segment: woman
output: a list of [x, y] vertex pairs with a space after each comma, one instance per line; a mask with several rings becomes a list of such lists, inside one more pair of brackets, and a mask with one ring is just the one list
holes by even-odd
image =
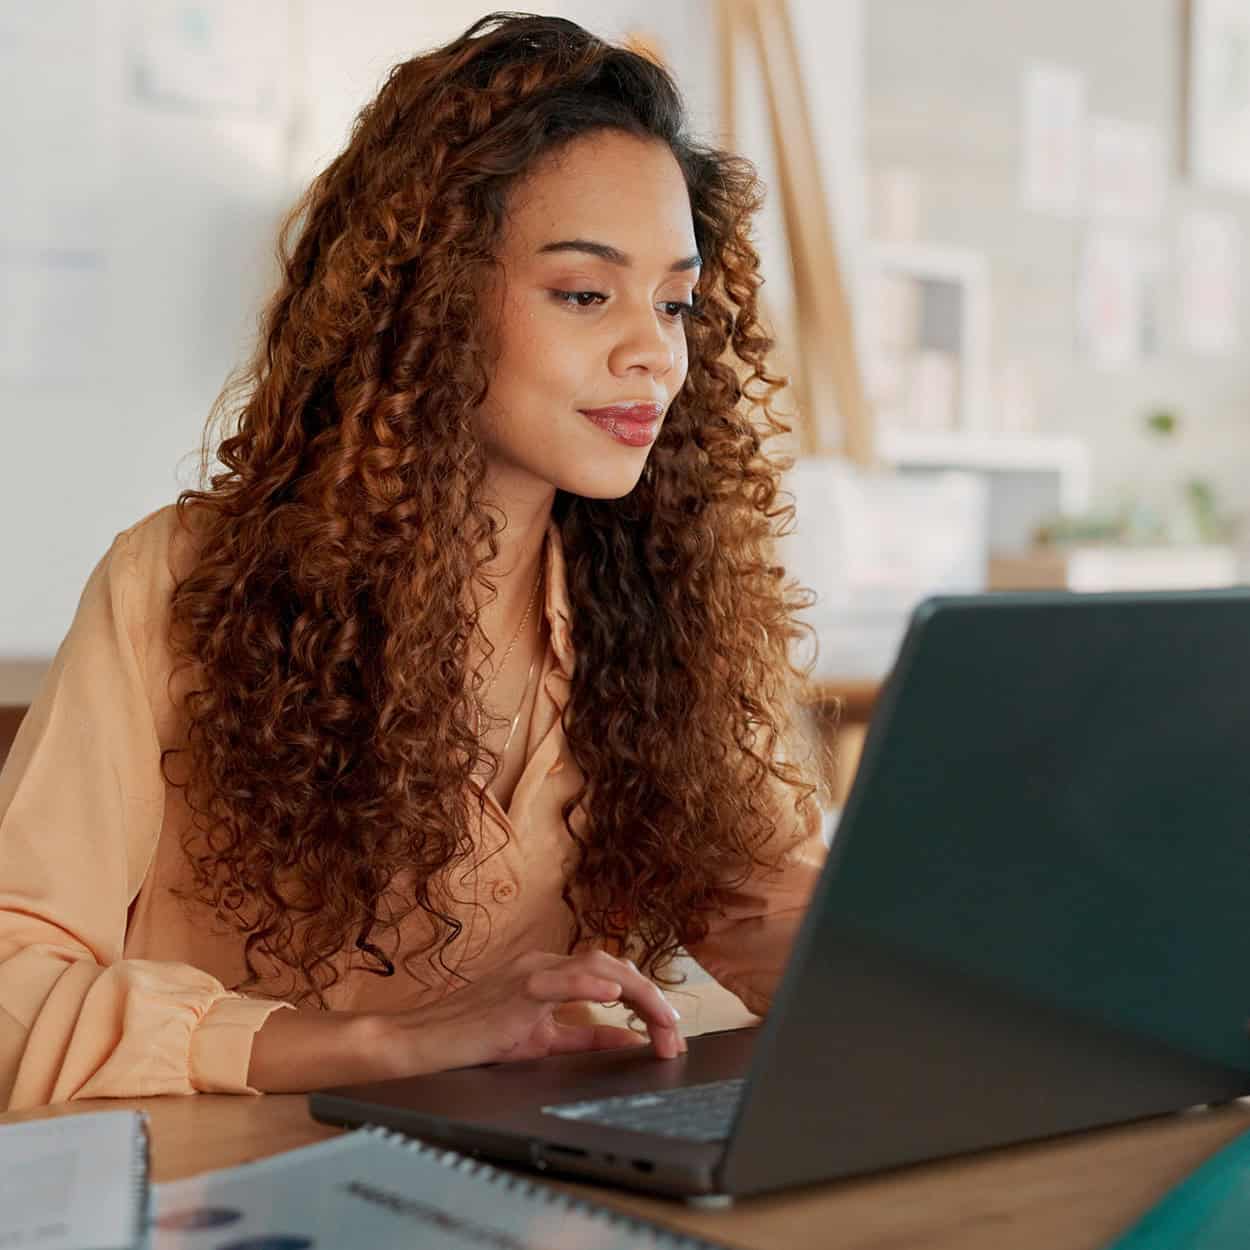
[[805, 597], [771, 561], [780, 466], [761, 453], [762, 439], [786, 428], [768, 409], [776, 387], [756, 317], [757, 259], [747, 235], [759, 192], [749, 165], [688, 140], [674, 83], [653, 63], [558, 19], [493, 15], [447, 46], [399, 65], [358, 120], [348, 147], [313, 184], [282, 235], [283, 284], [266, 310], [259, 352], [218, 408], [240, 405], [211, 482], [120, 534], [86, 586], [77, 616], [0, 776], [0, 1105], [165, 1093], [287, 1090], [645, 1041], [596, 1007], [617, 1000], [645, 1026], [658, 1057], [675, 1058], [686, 1046], [666, 995], [675, 954], [686, 948], [753, 1010], [764, 1011], [823, 855], [813, 786], [781, 755], [796, 672], [787, 659]]

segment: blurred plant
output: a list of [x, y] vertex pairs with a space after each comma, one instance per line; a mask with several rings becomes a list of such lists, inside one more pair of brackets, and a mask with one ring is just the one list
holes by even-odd
[[1145, 421], [1146, 430], [1150, 433], [1162, 437], [1170, 437], [1178, 431], [1180, 424], [1179, 418], [1173, 411], [1166, 409], [1156, 409], [1147, 414]]
[[1221, 510], [1216, 493], [1209, 482], [1201, 478], [1191, 478], [1185, 484], [1184, 493], [1199, 536], [1203, 542], [1220, 543], [1233, 541], [1237, 527], [1235, 518]]
[[1088, 513], [1079, 515], [1058, 516], [1039, 525], [1034, 534], [1034, 542], [1042, 546], [1085, 544], [1112, 544], [1124, 541], [1126, 525], [1125, 517], [1121, 514], [1109, 514]]
[[[1189, 477], [1178, 490], [1175, 486], [1161, 499], [1137, 490], [1127, 497], [1116, 511], [1053, 518], [1036, 528], [1035, 541], [1042, 545], [1089, 543], [1140, 545], [1158, 543], [1224, 543], [1236, 540], [1237, 518], [1224, 511], [1216, 489], [1207, 477]], [[1182, 424], [1179, 414], [1170, 408], [1155, 408], [1146, 413], [1142, 426], [1147, 437], [1162, 446], [1178, 437]]]

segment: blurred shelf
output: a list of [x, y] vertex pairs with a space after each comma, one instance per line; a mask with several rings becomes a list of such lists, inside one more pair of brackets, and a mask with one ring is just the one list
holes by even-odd
[[1072, 514], [1084, 512], [1089, 508], [1091, 488], [1090, 456], [1085, 443], [1076, 436], [1024, 434], [976, 431], [911, 431], [887, 428], [879, 434], [879, 452], [884, 460], [900, 468], [968, 469], [986, 472], [1056, 472], [1060, 483], [1060, 505], [1063, 511]]
[[1242, 577], [1238, 552], [1232, 547], [1216, 545], [1129, 546], [1077, 545], [1066, 547], [1041, 547], [1015, 554], [992, 555], [989, 566], [989, 587], [993, 590], [1036, 590], [1053, 589], [1087, 592], [1184, 590], [1223, 588], [1238, 584]]

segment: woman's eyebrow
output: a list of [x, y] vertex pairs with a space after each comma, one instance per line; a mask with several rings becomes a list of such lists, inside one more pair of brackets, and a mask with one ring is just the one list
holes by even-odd
[[[610, 245], [589, 240], [578, 238], [547, 243], [538, 249], [538, 254], [570, 251], [586, 253], [622, 267], [632, 267], [633, 261], [629, 255]], [[673, 262], [669, 267], [670, 272], [678, 272], [701, 268], [702, 263], [701, 258], [697, 253]]]

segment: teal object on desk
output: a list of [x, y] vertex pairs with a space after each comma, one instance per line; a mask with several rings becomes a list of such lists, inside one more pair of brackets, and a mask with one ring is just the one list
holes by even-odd
[[1250, 1133], [1245, 1133], [1224, 1148], [1173, 1189], [1135, 1225], [1106, 1250], [1244, 1250], [1250, 1240]]

